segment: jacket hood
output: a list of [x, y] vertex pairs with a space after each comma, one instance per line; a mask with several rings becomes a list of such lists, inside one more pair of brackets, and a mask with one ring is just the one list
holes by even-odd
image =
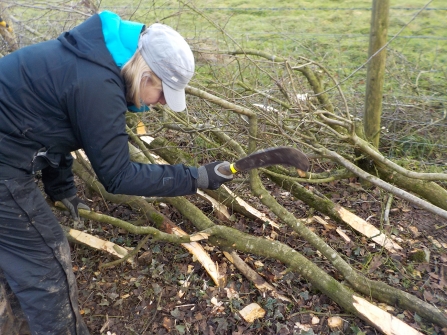
[[116, 64], [121, 68], [136, 52], [140, 35], [145, 26], [144, 24], [136, 22], [123, 20], [115, 13], [108, 11], [104, 11], [99, 14], [102, 24], [102, 29], [106, 45]]
[[98, 14], [95, 14], [85, 21], [71, 30], [60, 35], [58, 39], [62, 44], [66, 48], [72, 52], [78, 57], [88, 60], [113, 71], [119, 73], [120, 69], [115, 63], [105, 43], [102, 27], [101, 20]]

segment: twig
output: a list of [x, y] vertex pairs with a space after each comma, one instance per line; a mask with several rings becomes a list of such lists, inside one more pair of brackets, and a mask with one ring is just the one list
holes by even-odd
[[[145, 146], [141, 139], [126, 125], [126, 130], [130, 138], [137, 143], [137, 145], [141, 148], [145, 148]], [[155, 164], [155, 160], [154, 159], [150, 154], [147, 149], [146, 150], [142, 150], [142, 152], [147, 159], [153, 164]]]
[[150, 320], [148, 320], [148, 321], [144, 327], [144, 328], [141, 333], [143, 335], [146, 331], [150, 324], [152, 324], [155, 319], [156, 316], [158, 311], [158, 307], [159, 307], [162, 295], [162, 291], [161, 291], [158, 298], [157, 302], [157, 306], [156, 306], [154, 314]]
[[384, 213], [384, 219], [385, 225], [389, 226], [390, 225], [389, 216], [390, 211], [393, 199], [393, 195], [391, 194], [390, 194], [387, 200], [387, 201]]
[[362, 170], [354, 164], [343, 157], [337, 153], [326, 149], [322, 149], [324, 153], [332, 156], [336, 161], [342, 165], [348, 170], [365, 180], [370, 182], [375, 185], [397, 196], [421, 207], [434, 214], [438, 215], [443, 218], [447, 219], [447, 211], [436, 206], [422, 199], [417, 197], [410, 193], [396, 187], [386, 182], [379, 178], [373, 176]]
[[105, 263], [99, 265], [99, 269], [109, 268], [122, 263], [126, 261], [128, 259], [136, 255], [141, 248], [148, 240], [150, 236], [151, 235], [146, 235], [138, 244], [134, 249], [122, 258], [111, 262]]
[[352, 134], [351, 139], [354, 145], [359, 146], [363, 152], [369, 155], [374, 162], [379, 162], [386, 165], [386, 166], [407, 177], [416, 179], [432, 181], [437, 180], [447, 180], [447, 173], [422, 173], [410, 171], [391, 161], [386, 158], [371, 145], [366, 141], [354, 134]]

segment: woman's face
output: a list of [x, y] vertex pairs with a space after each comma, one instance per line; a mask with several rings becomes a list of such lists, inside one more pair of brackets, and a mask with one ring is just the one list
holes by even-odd
[[146, 105], [154, 105], [158, 103], [165, 105], [166, 103], [163, 92], [162, 87], [158, 87], [154, 86], [150, 80], [149, 80], [144, 83], [142, 83], [142, 86], [140, 92], [141, 99], [144, 103]]

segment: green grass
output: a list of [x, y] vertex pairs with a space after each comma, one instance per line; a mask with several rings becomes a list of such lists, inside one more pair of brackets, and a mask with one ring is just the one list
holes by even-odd
[[[185, 36], [193, 47], [223, 50], [256, 49], [280, 56], [297, 58], [301, 56], [314, 60], [324, 65], [341, 84], [351, 109], [359, 115], [363, 110], [366, 73], [365, 63], [367, 59], [372, 0], [354, 1], [319, 0], [311, 1], [279, 0], [273, 3], [265, 0], [223, 0], [192, 1], [197, 12], [179, 1], [102, 0], [100, 10], [114, 10], [124, 17], [150, 24], [157, 21], [171, 25]], [[405, 110], [406, 116], [399, 111], [399, 118], [429, 123], [442, 117], [447, 101], [447, 13], [445, 1], [435, 0], [413, 20], [414, 15], [426, 4], [427, 0], [392, 0], [391, 4], [388, 35], [390, 41], [399, 31], [399, 36], [391, 41], [387, 49], [387, 62], [384, 86], [384, 115], [392, 117], [397, 109], [408, 108], [399, 106], [416, 106]], [[6, 0], [5, 2], [18, 20], [47, 36], [55, 36], [85, 19], [79, 12], [86, 12], [85, 7], [78, 5], [74, 14], [64, 10], [58, 11], [53, 8], [61, 8], [61, 1], [50, 0], [45, 3], [30, 0]], [[225, 73], [231, 79], [224, 64], [214, 63], [209, 66], [201, 64], [199, 59], [196, 80], [207, 79], [210, 72]], [[401, 127], [401, 134], [396, 134], [395, 139], [400, 140], [406, 135], [405, 127]], [[32, 37], [29, 44], [39, 40], [26, 30], [27, 38]], [[251, 76], [260, 74], [252, 69], [245, 69]]]
[[[323, 63], [343, 78], [363, 64], [367, 59], [372, 1], [302, 1], [284, 0], [275, 2], [256, 0], [194, 1], [195, 7], [230, 35], [236, 43], [223, 38], [219, 30], [197, 14], [176, 1], [155, 1], [141, 3], [146, 8], [134, 11], [134, 18], [150, 23], [158, 20], [175, 27], [191, 40], [210, 39], [222, 49], [233, 49], [238, 47], [262, 49], [273, 54], [306, 56]], [[388, 47], [393, 55], [398, 55], [399, 59], [389, 59], [393, 63], [411, 63], [413, 81], [421, 71], [428, 71], [434, 69], [442, 72], [447, 69], [447, 23], [445, 19], [447, 12], [441, 0], [433, 1], [428, 8], [439, 8], [424, 11], [408, 24], [417, 11], [426, 4], [425, 0], [391, 1], [389, 36], [389, 40], [404, 27], [398, 38], [394, 39]], [[118, 10], [128, 13], [137, 6], [138, 1], [129, 1], [105, 0], [100, 8]], [[439, 81], [435, 76], [429, 76], [428, 80]], [[433, 83], [425, 83], [423, 89]], [[445, 80], [445, 75], [439, 80]], [[359, 74], [364, 77], [364, 72]]]

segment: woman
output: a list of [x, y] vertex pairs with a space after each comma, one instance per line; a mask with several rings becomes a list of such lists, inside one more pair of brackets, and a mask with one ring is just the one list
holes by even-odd
[[53, 40], [23, 48], [0, 59], [0, 267], [26, 315], [32, 334], [89, 334], [79, 314], [75, 280], [72, 270], [69, 247], [63, 232], [34, 181], [33, 174], [41, 169], [45, 192], [53, 200], [63, 201], [75, 217], [82, 203], [77, 197], [73, 180], [71, 151], [83, 148], [98, 177], [108, 192], [144, 196], [177, 196], [193, 194], [200, 188], [215, 189], [232, 178], [218, 173], [217, 168], [229, 162], [215, 162], [197, 168], [180, 165], [155, 165], [134, 163], [129, 160], [128, 139], [125, 129], [125, 113], [130, 104], [138, 108], [158, 103], [167, 104], [173, 111], [183, 111], [186, 106], [184, 89], [194, 73], [194, 58], [186, 41], [170, 27], [156, 23], [145, 29], [144, 24], [122, 20], [114, 13], [104, 12], [93, 16], [78, 26]]

